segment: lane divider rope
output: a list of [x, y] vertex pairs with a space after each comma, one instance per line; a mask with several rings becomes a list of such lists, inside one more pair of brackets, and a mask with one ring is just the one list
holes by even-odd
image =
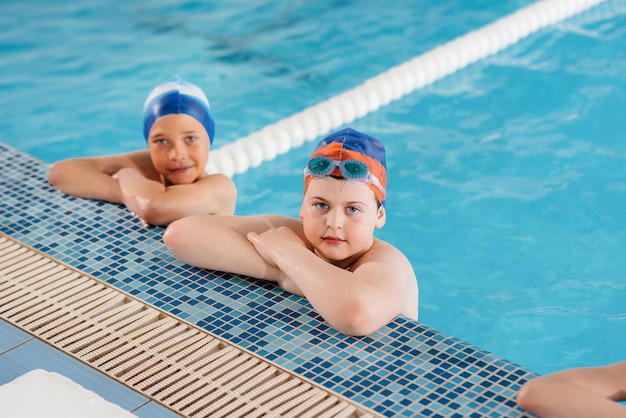
[[356, 87], [261, 129], [211, 152], [207, 168], [210, 173], [222, 173], [231, 177], [286, 153], [290, 150], [366, 115], [416, 90], [433, 83], [475, 62], [498, 52], [539, 30], [593, 7], [606, 0], [542, 0], [519, 10], [477, 30], [470, 32], [373, 77]]

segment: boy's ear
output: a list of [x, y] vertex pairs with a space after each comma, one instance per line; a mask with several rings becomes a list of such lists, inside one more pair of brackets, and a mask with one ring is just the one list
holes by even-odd
[[376, 223], [375, 225], [377, 229], [381, 228], [385, 225], [386, 221], [386, 212], [385, 207], [381, 205], [378, 209], [377, 214]]

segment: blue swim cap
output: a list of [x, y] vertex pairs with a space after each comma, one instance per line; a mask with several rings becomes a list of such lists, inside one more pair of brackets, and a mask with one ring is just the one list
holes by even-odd
[[176, 79], [159, 85], [153, 89], [147, 98], [144, 104], [144, 136], [147, 141], [152, 126], [157, 119], [168, 114], [186, 114], [194, 118], [203, 125], [208, 134], [211, 145], [214, 138], [214, 121], [211, 114], [209, 102], [203, 91], [198, 87], [190, 83], [180, 79]]
[[[353, 160], [361, 162], [367, 167], [368, 173], [376, 179], [376, 181], [365, 181], [366, 185], [372, 190], [381, 204], [385, 205], [387, 182], [387, 169], [386, 167], [385, 148], [381, 141], [376, 138], [350, 128], [347, 128], [330, 134], [319, 142], [309, 161], [322, 157], [335, 161], [340, 161]], [[338, 167], [328, 175], [334, 175], [343, 176], [343, 175]], [[311, 180], [312, 175], [305, 176], [305, 190]]]

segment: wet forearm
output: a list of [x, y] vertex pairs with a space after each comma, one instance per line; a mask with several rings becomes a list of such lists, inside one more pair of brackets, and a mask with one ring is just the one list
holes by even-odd
[[221, 271], [274, 281], [280, 277], [280, 271], [268, 264], [257, 252], [247, 239], [231, 227], [220, 223], [214, 215], [187, 216], [169, 225], [164, 234], [164, 240], [169, 249], [181, 260], [187, 263], [198, 267]]
[[76, 161], [63, 161], [53, 164], [50, 168], [48, 175], [49, 181], [59, 190], [67, 194], [79, 197], [107, 201], [117, 203], [122, 203], [122, 198], [118, 180], [108, 175], [97, 170], [87, 163]]

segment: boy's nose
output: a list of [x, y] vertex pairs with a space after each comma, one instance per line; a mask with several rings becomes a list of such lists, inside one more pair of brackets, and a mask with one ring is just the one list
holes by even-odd
[[174, 144], [174, 145], [170, 150], [170, 159], [174, 160], [178, 160], [184, 158], [186, 155], [186, 147], [182, 144]]
[[333, 209], [328, 212], [326, 219], [326, 225], [331, 228], [339, 228], [342, 226], [343, 222], [343, 213], [338, 209]]

